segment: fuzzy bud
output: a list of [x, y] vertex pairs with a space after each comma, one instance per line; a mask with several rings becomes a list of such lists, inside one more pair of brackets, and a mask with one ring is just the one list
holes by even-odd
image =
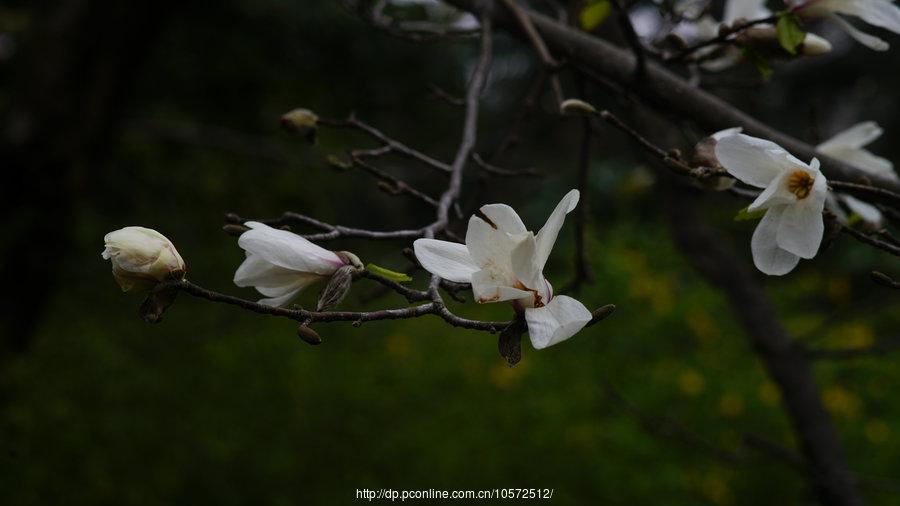
[[318, 128], [318, 115], [307, 109], [299, 108], [290, 111], [281, 117], [280, 122], [283, 129], [289, 133], [296, 134], [304, 138], [308, 143], [314, 143], [315, 141]]
[[111, 261], [113, 274], [123, 291], [129, 291], [134, 288], [149, 289], [164, 281], [174, 279], [182, 279], [186, 271], [185, 263], [171, 241], [157, 231], [142, 227], [130, 226], [111, 232], [104, 237], [105, 247], [102, 257]]
[[321, 291], [317, 304], [317, 311], [324, 311], [336, 306], [341, 302], [349, 291], [353, 280], [353, 275], [356, 269], [353, 265], [345, 265], [334, 272], [325, 288]]
[[320, 345], [323, 341], [319, 334], [312, 329], [305, 325], [299, 325], [297, 329], [297, 333], [300, 338], [305, 342], [311, 345]]

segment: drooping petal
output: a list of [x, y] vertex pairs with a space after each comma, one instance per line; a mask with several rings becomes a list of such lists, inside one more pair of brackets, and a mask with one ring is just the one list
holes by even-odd
[[577, 206], [580, 196], [579, 191], [573, 189], [564, 196], [555, 208], [545, 224], [541, 229], [536, 236], [536, 248], [535, 252], [537, 264], [542, 271], [555, 243], [559, 232], [564, 222], [566, 214], [570, 212]]
[[512, 300], [522, 300], [526, 305], [533, 302], [533, 293], [513, 287], [506, 276], [498, 276], [496, 272], [488, 269], [484, 269], [476, 272], [471, 277], [471, 282], [474, 297], [478, 303], [488, 303]]
[[853, 150], [861, 148], [869, 144], [880, 137], [883, 133], [883, 129], [874, 121], [865, 121], [857, 124], [839, 133], [817, 146], [817, 150], [824, 153], [829, 154], [831, 150], [838, 150], [849, 149]]
[[414, 242], [414, 251], [418, 260], [427, 271], [449, 281], [467, 283], [471, 281], [472, 274], [479, 269], [471, 257], [467, 248], [462, 244], [430, 239], [419, 239]]
[[800, 199], [794, 204], [786, 206], [780, 220], [776, 241], [779, 247], [802, 258], [813, 258], [817, 252], [822, 240], [824, 229], [823, 213], [828, 192], [826, 177], [818, 171], [819, 163], [817, 159], [812, 159], [811, 168], [817, 173], [810, 194], [804, 199]]
[[560, 295], [553, 298], [546, 306], [539, 308], [529, 308], [524, 311], [530, 339], [535, 349], [542, 349], [570, 338], [583, 328], [592, 318], [591, 312], [579, 301], [568, 296]]
[[746, 184], [760, 188], [765, 188], [782, 172], [789, 169], [793, 166], [791, 158], [796, 160], [778, 145], [769, 141], [742, 134], [732, 134], [717, 141], [715, 149], [716, 157], [723, 167], [733, 176]]
[[817, 253], [822, 240], [824, 229], [822, 210], [810, 205], [795, 204], [786, 206], [780, 220], [777, 233], [776, 240], [778, 247], [802, 258], [813, 258]]
[[511, 234], [520, 234], [526, 232], [526, 228], [521, 219], [514, 209], [507, 205], [503, 204], [491, 204], [480, 207], [480, 211], [497, 226], [499, 230]]
[[867, 47], [876, 51], [887, 51], [891, 46], [885, 41], [879, 38], [863, 32], [855, 27], [847, 21], [840, 17], [832, 14], [827, 16], [827, 18], [835, 23], [850, 36]]
[[794, 269], [799, 262], [800, 257], [779, 247], [776, 241], [777, 234], [780, 222], [785, 206], [780, 206], [769, 209], [756, 228], [751, 239], [751, 250], [755, 266], [762, 272], [768, 275], [784, 275]]
[[325, 275], [329, 275], [343, 265], [343, 261], [333, 252], [316, 245], [294, 233], [283, 230], [279, 230], [257, 222], [248, 222], [244, 224], [252, 229], [240, 235], [238, 242], [239, 246], [251, 253], [259, 255], [267, 261], [284, 268], [300, 272], [308, 272]]
[[859, 149], [855, 150], [835, 150], [826, 154], [846, 162], [868, 173], [873, 175], [895, 180], [900, 179], [894, 170], [893, 163], [889, 160], [875, 155], [869, 151], [864, 149]]
[[862, 220], [877, 226], [881, 225], [883, 218], [882, 214], [875, 206], [848, 195], [843, 195], [841, 198], [850, 210], [859, 216]]

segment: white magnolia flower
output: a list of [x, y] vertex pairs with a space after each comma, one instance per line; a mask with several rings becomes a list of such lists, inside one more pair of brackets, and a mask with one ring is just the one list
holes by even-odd
[[113, 275], [123, 291], [129, 291], [134, 288], [150, 288], [160, 282], [170, 279], [180, 279], [186, 271], [185, 263], [170, 240], [155, 230], [136, 226], [130, 226], [106, 234], [104, 238], [105, 248], [101, 254], [102, 258], [111, 260]]
[[338, 269], [349, 264], [362, 270], [362, 264], [356, 256], [348, 252], [334, 252], [316, 245], [304, 238], [289, 231], [276, 229], [259, 222], [248, 222], [244, 224], [251, 229], [239, 236], [238, 245], [246, 251], [246, 258], [234, 274], [234, 282], [237, 286], [246, 287], [251, 286], [268, 298], [259, 299], [259, 303], [271, 306], [282, 306], [289, 302], [299, 294], [301, 290], [317, 281], [329, 278]]
[[890, 48], [888, 43], [879, 38], [861, 31], [837, 14], [841, 14], [858, 17], [869, 24], [889, 30], [895, 33], [900, 33], [900, 8], [893, 4], [894, 0], [785, 0], [786, 4], [797, 14], [804, 17], [824, 17], [836, 23], [853, 38], [873, 50], [884, 51]]
[[769, 141], [736, 133], [718, 139], [715, 151], [717, 159], [728, 172], [740, 181], [763, 190], [756, 200], [749, 206], [748, 211], [767, 210], [752, 236], [751, 247], [755, 265], [761, 271], [770, 275], [782, 275], [791, 271], [797, 264], [800, 258], [814, 258], [819, 248], [824, 231], [823, 212], [827, 191], [827, 181], [819, 169], [819, 162], [815, 158], [807, 165], [776, 144]]
[[478, 303], [510, 301], [520, 310], [524, 310], [530, 338], [535, 349], [541, 349], [568, 339], [584, 327], [592, 318], [591, 312], [578, 300], [562, 295], [554, 296], [551, 285], [544, 277], [542, 272], [566, 216], [579, 201], [579, 192], [573, 189], [558, 204], [541, 230], [536, 234], [527, 230], [517, 213], [509, 206], [502, 204], [484, 205], [480, 210], [486, 220], [476, 216], [470, 217], [465, 244], [429, 239], [420, 239], [414, 242], [415, 255], [426, 270], [446, 280], [463, 283], [471, 283], [474, 295]]
[[[873, 154], [864, 147], [879, 138], [884, 133], [877, 123], [869, 121], [857, 124], [831, 138], [816, 147], [819, 152], [846, 162], [872, 175], [894, 180], [900, 180], [894, 169], [891, 161]], [[837, 197], [853, 212], [860, 216], [864, 221], [880, 226], [882, 219], [881, 212], [874, 206], [851, 196], [842, 194]], [[833, 201], [831, 207], [840, 218], [847, 218], [839, 206]]]

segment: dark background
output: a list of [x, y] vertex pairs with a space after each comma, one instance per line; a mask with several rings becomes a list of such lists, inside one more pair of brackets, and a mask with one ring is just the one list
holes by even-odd
[[[556, 504], [796, 504], [811, 501], [806, 481], [786, 460], [742, 443], [748, 433], [792, 449], [794, 440], [777, 395], [721, 294], [696, 275], [671, 238], [659, 187], [668, 183], [628, 140], [611, 131], [595, 141], [590, 171], [588, 252], [595, 279], [579, 296], [589, 308], [615, 302], [617, 313], [559, 346], [537, 352], [526, 346], [521, 364], [508, 369], [489, 334], [450, 328], [434, 316], [411, 321], [318, 325], [325, 344], [312, 349], [296, 337], [294, 323], [182, 296], [159, 325], [142, 324], [137, 314], [140, 296], [120, 292], [101, 257], [104, 233], [130, 224], [154, 228], [173, 240], [187, 263], [189, 279], [210, 289], [257, 298], [230, 281], [244, 254], [221, 228], [225, 212], [268, 218], [293, 209], [333, 223], [382, 229], [418, 226], [431, 220], [428, 207], [380, 192], [364, 174], [334, 172], [325, 157], [372, 143], [354, 132], [324, 131], [314, 147], [279, 130], [279, 115], [301, 105], [335, 119], [352, 113], [417, 148], [447, 161], [461, 136], [461, 110], [429, 98], [429, 82], [461, 95], [478, 46], [473, 40], [412, 44], [374, 29], [331, 2], [285, 0], [202, 2], [117, 2], [62, 0], [54, 2], [6, 1], [0, 7], [0, 109], [3, 113], [3, 347], [0, 363], [0, 491], [6, 504], [278, 504], [354, 502], [357, 489], [552, 487]], [[872, 149], [887, 158], [898, 154], [897, 51], [875, 54], [823, 29], [836, 46], [833, 54], [814, 61], [780, 65], [764, 89], [751, 68], [706, 83], [753, 114], [805, 140], [818, 141], [860, 120], [877, 120], [888, 132]], [[843, 238], [786, 277], [771, 280], [759, 275], [791, 334], [810, 346], [859, 347], [897, 335], [900, 305], [895, 294], [868, 281], [870, 269], [899, 273], [896, 260]], [[897, 355], [815, 363], [814, 371], [850, 462], [872, 504], [900, 504], [900, 412]], [[526, 129], [526, 142], [502, 160], [509, 167], [532, 166], [548, 174], [543, 180], [467, 178], [462, 201], [468, 207], [491, 202], [509, 202], [535, 230], [563, 194], [574, 185], [580, 122], [549, 115], [549, 99]], [[529, 47], [500, 34], [482, 117], [478, 150], [489, 153], [502, 138], [536, 69]], [[731, 220], [745, 203], [727, 195], [704, 193], [702, 209], [749, 266], [749, 241], [755, 223]], [[408, 244], [347, 241], [327, 247], [355, 251], [365, 260], [399, 270], [408, 265], [399, 250]], [[560, 287], [572, 276], [573, 232], [571, 217], [552, 255], [547, 277]], [[442, 182], [415, 165], [396, 159], [382, 166], [437, 194]], [[395, 294], [362, 304], [374, 287], [361, 282], [344, 304], [350, 309], [402, 305]], [[508, 318], [509, 307], [466, 304], [453, 310], [476, 318]], [[683, 148], [702, 134], [687, 127], [670, 142]], [[622, 106], [602, 89], [590, 87], [594, 103]]]

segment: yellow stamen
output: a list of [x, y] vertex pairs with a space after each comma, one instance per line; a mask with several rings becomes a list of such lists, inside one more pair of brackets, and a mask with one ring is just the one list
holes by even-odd
[[812, 190], [814, 183], [814, 177], [805, 171], [799, 170], [792, 173], [788, 178], [787, 182], [788, 190], [802, 200], [809, 196]]

